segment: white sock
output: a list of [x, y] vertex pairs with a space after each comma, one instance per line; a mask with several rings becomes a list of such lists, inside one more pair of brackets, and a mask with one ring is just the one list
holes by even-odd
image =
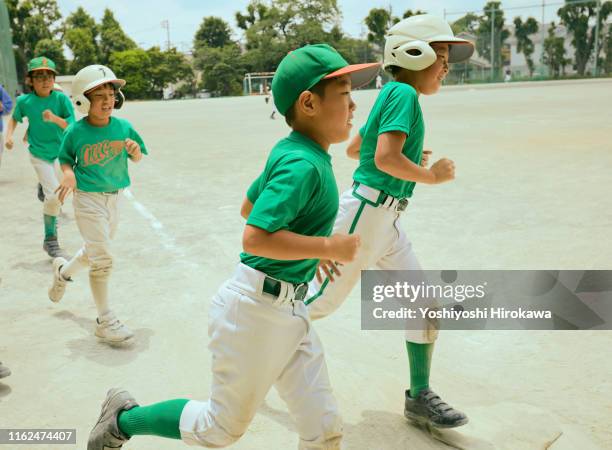
[[89, 265], [87, 258], [84, 253], [84, 249], [82, 247], [67, 263], [63, 265], [60, 271], [60, 274], [64, 280], [68, 280], [72, 278], [73, 275], [85, 268]]
[[91, 273], [89, 277], [91, 290], [98, 313], [98, 319], [111, 311], [108, 304], [108, 277], [103, 277], [91, 276]]

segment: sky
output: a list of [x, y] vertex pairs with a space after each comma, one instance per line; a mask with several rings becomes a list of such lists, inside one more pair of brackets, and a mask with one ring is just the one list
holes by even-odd
[[[250, 0], [171, 0], [88, 0], [57, 0], [62, 14], [65, 18], [79, 6], [83, 6], [89, 14], [98, 20], [102, 17], [105, 8], [111, 9], [126, 33], [142, 47], [146, 48], [155, 45], [165, 48], [167, 37], [166, 29], [162, 27], [161, 22], [168, 19], [171, 44], [184, 52], [191, 47], [194, 35], [204, 16], [218, 16], [227, 21], [234, 31], [234, 38], [241, 39], [241, 31], [236, 26], [234, 16], [237, 11], [245, 11]], [[406, 9], [420, 9], [443, 17], [446, 9], [448, 22], [455, 20], [468, 11], [481, 11], [486, 0], [453, 0], [437, 1], [415, 0], [411, 1], [391, 0], [338, 0], [342, 15], [342, 27], [344, 32], [354, 37], [364, 36], [367, 30], [363, 22], [370, 9], [377, 7], [392, 8], [393, 14], [401, 16]], [[540, 21], [542, 16], [542, 0], [509, 0], [501, 3], [507, 20], [519, 15], [525, 17], [531, 15]], [[556, 20], [556, 12], [563, 2], [562, 0], [544, 0], [547, 5], [545, 12], [545, 21]]]

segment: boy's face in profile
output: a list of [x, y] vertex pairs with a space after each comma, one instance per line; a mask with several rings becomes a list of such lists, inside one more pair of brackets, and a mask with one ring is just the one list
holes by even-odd
[[45, 97], [49, 95], [52, 91], [55, 80], [55, 75], [52, 71], [48, 70], [36, 70], [31, 73], [30, 77], [32, 84], [33, 89], [38, 96]]
[[107, 121], [110, 117], [114, 108], [115, 102], [115, 88], [110, 84], [106, 84], [96, 88], [87, 94], [87, 96], [90, 101], [90, 106], [88, 115], [92, 118], [98, 121]]
[[436, 61], [429, 67], [419, 72], [420, 78], [419, 82], [420, 92], [423, 94], [428, 95], [435, 94], [440, 89], [442, 82], [448, 73], [449, 69], [448, 67], [449, 45], [445, 43], [432, 43], [431, 46], [434, 50], [437, 56]]
[[353, 112], [356, 106], [351, 97], [351, 79], [349, 75], [344, 75], [330, 81], [325, 87], [325, 95], [321, 97], [315, 95], [321, 107], [318, 112], [317, 117], [318, 129], [324, 137], [330, 144], [343, 142], [349, 138], [350, 132], [352, 125]]

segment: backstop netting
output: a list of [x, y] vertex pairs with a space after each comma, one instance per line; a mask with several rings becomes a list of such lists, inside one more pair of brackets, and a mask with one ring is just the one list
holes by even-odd
[[12, 35], [7, 8], [4, 0], [0, 0], [0, 82], [13, 99], [18, 86], [16, 69], [12, 39]]

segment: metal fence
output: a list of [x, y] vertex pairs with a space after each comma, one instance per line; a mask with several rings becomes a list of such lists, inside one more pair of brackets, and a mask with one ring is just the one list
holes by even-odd
[[9, 20], [8, 11], [4, 0], [0, 0], [0, 84], [2, 84], [7, 92], [14, 98], [18, 85], [12, 39], [12, 35]]
[[[506, 7], [500, 2], [488, 2], [482, 10], [472, 11], [444, 11], [444, 17], [453, 27], [456, 34], [475, 42], [477, 50], [469, 63], [453, 65], [447, 79], [448, 83], [466, 83], [529, 80], [566, 77], [612, 76], [612, 12], [612, 1], [579, 0], [563, 2], [559, 0]], [[569, 4], [582, 10], [582, 17], [586, 18], [587, 33], [584, 39], [574, 35], [571, 28], [563, 24], [558, 10]]]

